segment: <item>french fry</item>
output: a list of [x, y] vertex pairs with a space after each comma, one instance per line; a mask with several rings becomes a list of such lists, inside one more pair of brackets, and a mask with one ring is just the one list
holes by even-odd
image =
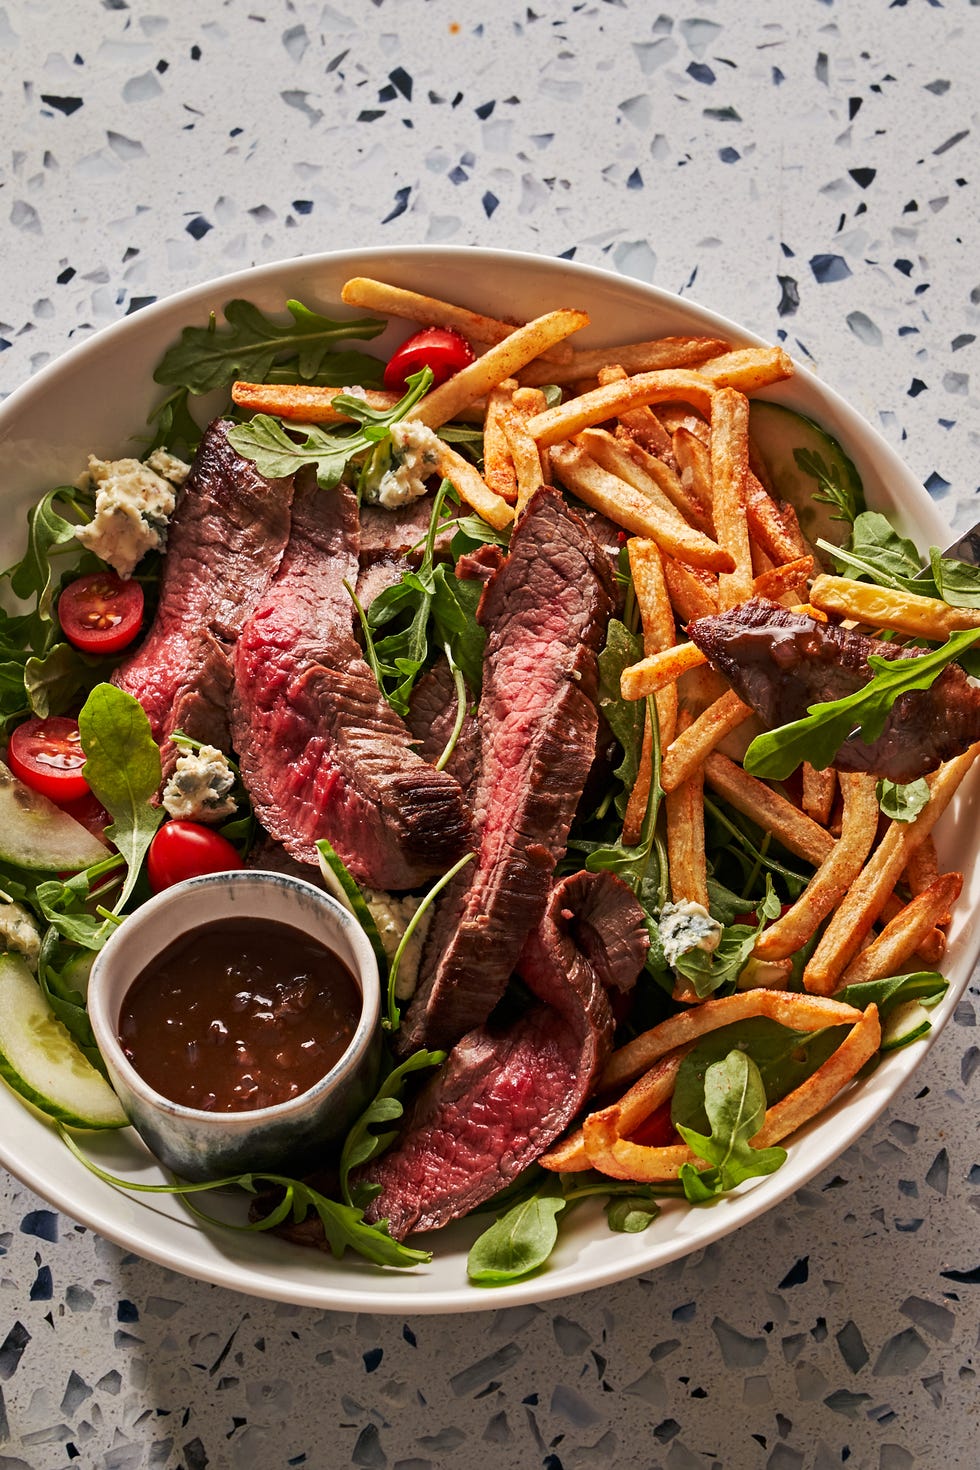
[[773, 601], [780, 601], [785, 597], [789, 597], [796, 601], [805, 594], [808, 582], [814, 568], [814, 559], [810, 556], [804, 556], [774, 567], [755, 577], [753, 585], [753, 596], [767, 598]]
[[[642, 406], [636, 409], [627, 411], [619, 417], [617, 436], [627, 437], [648, 452], [669, 463], [673, 460], [671, 439], [650, 406]], [[598, 386], [604, 386], [609, 383], [622, 381], [629, 375], [620, 364], [611, 364], [598, 371]]]
[[693, 643], [685, 643], [649, 656], [637, 663], [624, 669], [621, 678], [621, 693], [623, 698], [630, 700], [644, 698], [678, 679], [684, 672], [708, 662], [705, 656]]
[[[345, 304], [430, 326], [437, 326], [454, 330], [477, 343], [494, 345], [504, 340], [516, 330], [515, 324], [477, 313], [445, 301], [369, 278], [350, 278], [341, 289], [341, 298]], [[571, 359], [571, 347], [563, 341], [547, 349], [548, 360], [565, 363]]]
[[516, 379], [506, 379], [490, 391], [487, 396], [483, 440], [483, 477], [491, 490], [509, 503], [514, 504], [517, 499], [517, 476], [505, 429], [506, 416], [511, 407], [512, 393], [517, 386]]
[[663, 460], [643, 447], [627, 433], [611, 437], [602, 429], [587, 429], [575, 438], [600, 464], [642, 489], [652, 480], [689, 525], [713, 541], [714, 531], [710, 515], [686, 488], [673, 468]]
[[[448, 422], [474, 401], [482, 398], [503, 379], [514, 376], [523, 365], [585, 325], [590, 321], [586, 313], [568, 309], [550, 312], [514, 330], [502, 341], [491, 347], [483, 356], [460, 370], [410, 409], [406, 417], [435, 429]], [[538, 415], [532, 424], [544, 415]]]
[[514, 509], [507, 502], [491, 491], [475, 467], [430, 430], [424, 441], [425, 462], [432, 470], [451, 482], [462, 499], [495, 529], [501, 530], [514, 520]]
[[[627, 547], [635, 594], [640, 613], [645, 653], [651, 654], [673, 646], [675, 639], [674, 621], [663, 573], [661, 554], [655, 542], [633, 536]], [[652, 770], [652, 733], [645, 721], [639, 772], [631, 792], [624, 817], [623, 843], [634, 846], [639, 840], [648, 802]], [[673, 739], [677, 716], [677, 684], [669, 684], [656, 693], [655, 699], [661, 748]]]
[[886, 628], [917, 638], [942, 641], [953, 631], [980, 627], [980, 609], [953, 607], [943, 601], [903, 591], [899, 592], [846, 578], [822, 574], [816, 578], [810, 592], [809, 602], [825, 611], [877, 628]]
[[713, 615], [718, 612], [718, 600], [717, 577], [703, 569], [690, 567], [668, 556], [664, 556], [664, 575], [672, 604], [682, 624], [686, 624], [700, 617]]
[[915, 848], [930, 834], [980, 750], [975, 744], [967, 752], [945, 763], [927, 779], [930, 786], [930, 800], [911, 823], [892, 822], [878, 846], [834, 913], [804, 971], [803, 979], [807, 990], [819, 995], [831, 994], [878, 917]]
[[[638, 1128], [648, 1116], [671, 1097], [680, 1065], [690, 1046], [677, 1048], [654, 1065], [618, 1102], [623, 1133], [627, 1135]], [[591, 1167], [585, 1148], [583, 1130], [579, 1126], [537, 1160], [546, 1169], [558, 1172], [580, 1172]]]
[[858, 954], [844, 973], [843, 984], [863, 983], [898, 973], [940, 922], [962, 890], [962, 874], [953, 872], [942, 875], [924, 892], [914, 897], [882, 931], [869, 947]]
[[764, 1124], [751, 1143], [759, 1149], [782, 1141], [824, 1110], [878, 1050], [881, 1039], [881, 1030], [877, 1007], [873, 1004], [867, 1007], [848, 1035], [827, 1061], [795, 1090], [768, 1109]]
[[717, 388], [733, 388], [745, 394], [793, 376], [793, 362], [782, 348], [776, 347], [749, 347], [734, 350], [701, 363], [698, 371]]
[[817, 770], [808, 762], [804, 761], [802, 768], [802, 806], [804, 811], [825, 827], [829, 824], [837, 788], [837, 775], [834, 769]]
[[818, 996], [763, 990], [752, 990], [718, 999], [704, 1001], [701, 1005], [668, 1018], [614, 1052], [603, 1072], [598, 1091], [605, 1092], [627, 1085], [677, 1047], [684, 1046], [723, 1026], [755, 1016], [764, 1016], [792, 1029], [804, 1032], [841, 1024], [855, 1024], [861, 1017], [861, 1011], [845, 1003]]
[[[352, 421], [342, 410], [334, 407], [334, 401], [346, 390], [339, 388], [305, 384], [256, 384], [237, 380], [232, 387], [232, 400], [238, 406], [251, 412], [270, 414], [294, 422], [309, 423], [344, 423]], [[399, 395], [391, 392], [359, 389], [354, 396], [365, 401], [373, 410], [388, 411], [397, 403]]]
[[[929, 837], [911, 854], [904, 876], [906, 882], [913, 896], [925, 891], [939, 876], [938, 856], [933, 838]], [[942, 922], [949, 923], [949, 914]]]
[[[549, 454], [548, 450], [539, 451], [537, 444], [527, 431], [527, 420], [530, 415], [522, 410], [515, 393], [510, 409], [503, 415], [503, 429], [514, 465], [518, 489], [516, 508], [516, 517], [520, 518], [532, 496], [547, 480], [542, 462]], [[534, 395], [542, 401], [534, 405], [537, 412], [544, 406], [543, 396], [536, 389], [519, 389], [520, 393]]]
[[787, 849], [818, 868], [834, 850], [834, 840], [829, 833], [784, 797], [744, 771], [741, 767], [716, 751], [705, 760], [705, 773], [708, 783], [732, 805], [778, 839]]
[[719, 574], [719, 610], [724, 611], [752, 596], [753, 578], [750, 541], [746, 512], [745, 486], [748, 469], [748, 403], [744, 395], [727, 386], [718, 391], [712, 405], [711, 428], [712, 514], [718, 542], [730, 555], [734, 564], [733, 571]]
[[689, 563], [713, 567], [731, 565], [729, 554], [688, 525], [651, 481], [644, 491], [598, 464], [578, 443], [561, 443], [551, 450], [553, 466], [562, 483], [586, 503], [629, 531], [656, 541], [663, 550]]
[[875, 777], [864, 774], [842, 773], [840, 778], [844, 799], [844, 812], [841, 836], [797, 901], [779, 918], [765, 928], [756, 943], [753, 954], [769, 961], [793, 956], [815, 934], [822, 921], [839, 903], [863, 867], [877, 832], [878, 808]]
[[529, 430], [540, 445], [553, 446], [589, 427], [619, 416], [626, 411], [641, 406], [682, 398], [710, 416], [713, 388], [695, 371], [669, 370], [643, 373], [601, 386], [542, 413], [530, 421]]
[[[668, 868], [673, 902], [690, 901], [709, 907], [705, 845], [703, 793], [703, 769], [697, 765], [687, 776], [665, 795]], [[690, 722], [690, 714], [683, 710], [678, 717], [679, 737], [683, 736]]]
[[577, 350], [573, 352], [568, 362], [549, 368], [543, 362], [532, 364], [520, 373], [521, 382], [533, 386], [555, 383], [563, 386], [596, 376], [609, 364], [621, 365], [628, 374], [635, 374], [696, 367], [708, 358], [718, 359], [718, 346], [728, 346], [717, 339], [668, 337], [649, 341], [606, 348]]
[[710, 435], [705, 443], [687, 428], [679, 426], [671, 437], [672, 451], [680, 472], [682, 486], [700, 509], [708, 525], [710, 535], [715, 531], [711, 513], [713, 494], [711, 472]]
[[[514, 411], [520, 415], [524, 434], [526, 435], [526, 422], [548, 407], [544, 393], [539, 388], [520, 386], [515, 389], [512, 400]], [[535, 446], [543, 484], [550, 484], [552, 479], [550, 453], [548, 449]]]
[[752, 711], [733, 690], [728, 690], [704, 712], [666, 748], [661, 768], [661, 787], [666, 792], [672, 791], [689, 779], [724, 737], [750, 717]]

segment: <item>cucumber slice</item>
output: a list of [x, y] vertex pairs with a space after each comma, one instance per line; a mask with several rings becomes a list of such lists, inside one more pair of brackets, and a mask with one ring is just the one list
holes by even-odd
[[[837, 507], [815, 497], [824, 493], [820, 478], [798, 464], [796, 455], [799, 450], [837, 487], [841, 496], [852, 504], [855, 514], [865, 510], [863, 487], [856, 468], [837, 440], [812, 420], [782, 405], [762, 400], [750, 400], [750, 433], [755, 446], [764, 461], [776, 493], [792, 504], [797, 513], [803, 534], [812, 547], [820, 537], [837, 545], [843, 544], [849, 531], [849, 521], [835, 518]], [[833, 571], [828, 557], [825, 564]]]
[[364, 931], [374, 951], [378, 964], [382, 985], [387, 980], [389, 961], [374, 919], [357, 884], [341, 859], [327, 839], [321, 839], [317, 843], [321, 873], [329, 893], [354, 916]]
[[931, 1028], [931, 1023], [927, 1009], [918, 1000], [912, 1000], [896, 1006], [883, 1022], [880, 1048], [882, 1052], [898, 1049], [924, 1036]]
[[52, 872], [78, 871], [101, 861], [108, 855], [107, 848], [72, 817], [44, 796], [25, 785], [0, 761], [0, 859], [22, 868]]
[[88, 1061], [62, 1023], [55, 1016], [22, 958], [6, 952], [0, 955], [0, 1075], [17, 1092], [46, 1115], [71, 1126], [94, 1129], [127, 1127], [128, 1120], [111, 1086]]

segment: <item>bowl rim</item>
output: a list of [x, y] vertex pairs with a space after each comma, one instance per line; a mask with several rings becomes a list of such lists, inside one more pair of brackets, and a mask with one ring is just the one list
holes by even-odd
[[[616, 1236], [617, 1252], [590, 1260], [597, 1232], [591, 1230], [573, 1262], [564, 1261], [561, 1244], [545, 1273], [484, 1292], [464, 1278], [449, 1285], [430, 1283], [423, 1267], [399, 1280], [357, 1263], [341, 1276], [322, 1267], [316, 1278], [290, 1255], [279, 1251], [239, 1261], [227, 1233], [167, 1215], [159, 1237], [144, 1235], [139, 1207], [121, 1208], [111, 1190], [97, 1195], [80, 1218], [107, 1237], [173, 1270], [265, 1298], [319, 1308], [390, 1313], [431, 1313], [489, 1310], [550, 1300], [635, 1277], [704, 1247], [774, 1208], [842, 1154], [889, 1105], [934, 1044], [968, 982], [980, 944], [980, 924], [971, 925], [969, 915], [956, 932], [958, 976], [937, 1011], [944, 1021], [913, 1048], [892, 1054], [877, 1074], [833, 1102], [831, 1109], [793, 1137], [797, 1161], [715, 1203], [694, 1236], [674, 1229], [649, 1249], [642, 1236]], [[132, 339], [172, 314], [174, 337], [182, 325], [196, 323], [209, 298], [224, 292], [224, 302], [254, 286], [281, 282], [283, 305], [292, 272], [339, 268], [364, 274], [369, 266], [393, 267], [408, 275], [414, 262], [440, 259], [473, 273], [502, 262], [505, 269], [521, 267], [563, 276], [605, 294], [616, 290], [637, 309], [643, 303], [684, 320], [687, 332], [697, 323], [749, 345], [765, 340], [724, 315], [665, 289], [583, 262], [489, 247], [408, 245], [352, 248], [268, 262], [221, 275], [175, 293], [97, 331], [68, 350], [0, 403], [0, 450], [19, 411], [110, 344], [123, 352]], [[946, 544], [951, 534], [945, 520], [914, 475], [878, 431], [842, 397], [802, 363], [794, 362], [795, 378], [811, 411], [828, 409], [840, 432], [854, 437], [887, 466], [896, 501], [912, 500], [917, 535]], [[81, 1214], [69, 1177], [43, 1181], [45, 1196], [75, 1219]], [[40, 1188], [4, 1130], [0, 1132], [0, 1160], [32, 1188]], [[764, 395], [795, 406], [793, 390]], [[181, 1248], [185, 1223], [195, 1239], [190, 1251]]]

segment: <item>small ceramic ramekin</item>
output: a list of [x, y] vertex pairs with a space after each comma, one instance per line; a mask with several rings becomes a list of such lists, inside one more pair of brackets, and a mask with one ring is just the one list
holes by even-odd
[[[325, 1147], [341, 1137], [370, 1100], [376, 1076], [380, 1043], [380, 984], [375, 954], [357, 921], [331, 897], [303, 880], [271, 871], [244, 870], [192, 878], [165, 890], [136, 910], [109, 940], [94, 962], [89, 984], [88, 1007], [93, 1031], [112, 1083], [131, 1122], [160, 1161], [174, 1173], [190, 1181], [217, 1179], [250, 1171], [289, 1174], [311, 1171], [323, 1163]], [[118, 1036], [121, 1005], [133, 981], [157, 955], [198, 926], [233, 918], [259, 918], [297, 928], [332, 950], [349, 969], [361, 993], [361, 1012], [352, 1042], [338, 1063], [311, 1089], [282, 1103], [251, 1111], [211, 1112], [172, 1102], [148, 1085], [126, 1057]]]

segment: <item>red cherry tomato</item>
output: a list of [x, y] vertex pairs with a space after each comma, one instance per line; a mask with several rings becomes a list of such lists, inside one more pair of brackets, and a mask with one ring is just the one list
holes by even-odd
[[90, 794], [90, 787], [81, 772], [87, 758], [82, 749], [77, 721], [67, 717], [51, 717], [44, 719], [35, 717], [16, 727], [10, 737], [7, 758], [11, 771], [28, 786], [60, 804], [77, 800]]
[[455, 330], [428, 326], [407, 339], [393, 354], [384, 370], [384, 383], [388, 389], [399, 392], [406, 391], [408, 375], [421, 371], [427, 365], [434, 374], [434, 386], [438, 386], [474, 360], [474, 355], [467, 341]]
[[643, 1121], [630, 1136], [630, 1142], [650, 1147], [665, 1147], [678, 1142], [679, 1138], [674, 1127], [671, 1116], [671, 1101], [668, 1099]]
[[124, 648], [137, 636], [142, 624], [144, 601], [143, 588], [135, 580], [124, 581], [114, 573], [106, 571], [84, 576], [68, 584], [60, 594], [57, 611], [65, 638], [81, 651], [96, 654], [112, 654]]
[[243, 862], [236, 848], [218, 833], [204, 825], [184, 820], [171, 820], [160, 827], [153, 838], [148, 852], [147, 871], [150, 884], [154, 892], [159, 892], [186, 879], [212, 873], [242, 868]]

